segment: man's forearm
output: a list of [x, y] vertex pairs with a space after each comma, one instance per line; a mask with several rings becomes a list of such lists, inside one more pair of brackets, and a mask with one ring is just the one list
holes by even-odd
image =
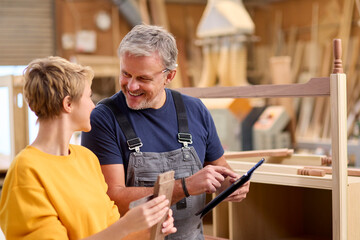
[[[114, 201], [118, 208], [121, 215], [123, 215], [128, 211], [129, 207], [129, 205], [131, 202], [152, 194], [153, 194], [154, 187], [114, 187], [110, 188], [109, 186], [108, 194], [110, 198]], [[174, 204], [185, 197], [185, 195], [182, 186], [181, 179], [179, 179], [175, 181], [173, 193], [172, 200], [171, 204]]]
[[137, 200], [146, 196], [153, 194], [153, 187], [123, 187], [119, 186], [117, 187], [109, 187], [108, 192], [107, 192], [111, 200], [113, 200], [117, 206], [120, 214], [123, 215], [129, 210], [129, 204], [133, 201]]
[[173, 193], [172, 199], [172, 203], [170, 204], [174, 204], [176, 203], [185, 197], [185, 195], [182, 185], [181, 179], [179, 179], [175, 181]]

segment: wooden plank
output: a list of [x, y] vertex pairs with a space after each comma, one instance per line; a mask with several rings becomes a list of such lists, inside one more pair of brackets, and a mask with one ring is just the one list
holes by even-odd
[[[309, 168], [304, 168], [304, 166], [287, 165], [283, 164], [274, 164], [265, 162], [255, 171], [260, 172], [264, 172], [276, 174], [283, 174], [302, 175], [313, 176], [324, 177], [326, 173], [327, 172], [323, 169]], [[254, 165], [255, 164], [251, 162], [233, 161], [228, 161], [229, 165], [234, 169], [240, 170], [244, 170], [245, 171], [251, 169]]]
[[189, 60], [188, 68], [189, 76], [191, 80], [191, 86], [197, 86], [199, 81], [200, 81], [201, 75], [201, 68], [203, 60], [202, 57], [201, 53], [201, 49], [200, 47], [195, 45], [196, 36], [195, 35], [196, 30], [195, 22], [189, 11], [186, 11], [185, 25], [186, 29], [187, 40], [187, 44], [188, 62]]
[[285, 53], [284, 55], [290, 56], [292, 60], [295, 58], [296, 50], [298, 43], [299, 42], [301, 43], [303, 41], [299, 41], [298, 42], [296, 38], [298, 34], [298, 27], [293, 26], [291, 27], [290, 28], [289, 33], [288, 40]]
[[[307, 57], [306, 61], [309, 65], [307, 70], [302, 73], [299, 78], [299, 81], [305, 81], [301, 77], [305, 77], [305, 80], [310, 76], [317, 76], [318, 72], [319, 59], [318, 36], [319, 27], [318, 20], [319, 5], [316, 1], [312, 5], [311, 33], [311, 38], [307, 50]], [[301, 104], [299, 114], [299, 119], [297, 129], [297, 136], [302, 137], [307, 136], [310, 127], [310, 123], [313, 111], [314, 102], [314, 98], [301, 98]]]
[[[168, 207], [170, 207], [171, 203], [172, 195], [175, 181], [174, 178], [174, 171], [169, 171], [159, 175], [156, 182], [154, 186], [154, 197], [156, 197], [164, 194], [169, 201]], [[165, 215], [162, 220], [151, 228], [151, 235], [150, 240], [162, 240], [166, 237], [165, 236], [161, 231], [162, 227], [162, 223], [167, 219], [167, 215]]]
[[354, 11], [354, 0], [343, 0], [342, 15], [341, 13], [339, 31], [338, 35], [338, 39], [342, 39], [343, 57], [343, 66], [347, 66], [348, 45], [351, 31], [353, 13]]
[[[262, 156], [264, 157], [266, 162], [269, 163], [283, 164], [292, 165], [313, 166], [331, 165], [331, 158], [324, 155], [298, 154], [291, 154], [293, 155], [278, 157], [280, 156]], [[248, 157], [244, 158], [240, 157], [241, 158], [231, 158], [228, 160], [233, 161], [239, 161], [254, 162], [258, 162], [260, 157]]]
[[202, 88], [203, 87], [211, 87], [215, 85], [216, 79], [216, 66], [218, 50], [217, 51], [217, 46], [213, 46], [209, 44], [205, 44], [203, 45], [202, 46], [203, 60], [202, 67], [201, 76], [200, 80], [198, 84], [198, 87]]
[[225, 37], [221, 39], [221, 40], [218, 44], [220, 45], [219, 50], [220, 48], [219, 56], [219, 60], [217, 66], [217, 73], [219, 80], [219, 85], [222, 86], [233, 86], [231, 85], [230, 76], [230, 41], [229, 37]]
[[247, 85], [249, 84], [247, 80], [247, 48], [246, 43], [243, 42], [235, 37], [231, 38], [230, 46], [230, 50], [229, 63], [230, 63], [229, 76], [230, 86], [236, 86]]
[[356, 91], [356, 81], [358, 76], [358, 71], [356, 71], [356, 66], [358, 62], [359, 56], [358, 54], [360, 45], [360, 40], [358, 36], [355, 36], [350, 39], [349, 50], [349, 55], [350, 53], [349, 60], [348, 69], [346, 72], [347, 76], [350, 76], [347, 80], [347, 89], [348, 97], [347, 95], [348, 101], [348, 112], [350, 112], [352, 108], [353, 109], [354, 105], [357, 100], [357, 98], [353, 99], [357, 96], [353, 92]]
[[244, 86], [228, 87], [215, 87], [193, 88], [182, 88], [176, 89], [181, 93], [200, 98], [246, 98], [263, 97], [267, 98], [278, 97], [293, 97], [316, 96], [329, 96], [330, 92], [330, 86], [328, 77], [321, 78], [312, 78], [306, 83], [273, 85], [269, 84], [257, 85]]
[[150, 20], [149, 11], [147, 4], [147, 0], [138, 0], [139, 7], [140, 13], [142, 20], [143, 23], [146, 24], [150, 24]]
[[[330, 115], [330, 113], [325, 111], [327, 108], [328, 103], [327, 98], [321, 97], [315, 98], [315, 102], [313, 114], [310, 125], [310, 136], [312, 139], [321, 137], [321, 132], [323, 128], [324, 123], [324, 119], [328, 118]], [[332, 51], [331, 52], [332, 47], [331, 44], [326, 44], [324, 48], [325, 48], [323, 58], [322, 58], [323, 63], [321, 67], [320, 74], [322, 76], [328, 75], [330, 72], [330, 63]]]
[[292, 75], [292, 83], [295, 83], [295, 79], [296, 79], [299, 73], [300, 68], [304, 53], [305, 43], [302, 41], [297, 41], [295, 48], [294, 55], [292, 59], [291, 73]]
[[152, 24], [164, 27], [165, 29], [169, 29], [168, 19], [167, 14], [165, 3], [165, 1], [163, 0], [149, 0], [150, 11], [152, 20]]
[[346, 75], [343, 73], [341, 61], [341, 40], [337, 38], [334, 42], [334, 67], [333, 72], [330, 76], [331, 88], [331, 127], [332, 149], [332, 157], [333, 161], [332, 165], [333, 171], [332, 191], [333, 219], [333, 239], [338, 240], [343, 240], [347, 239], [347, 175], [347, 130], [346, 126], [347, 122], [346, 105], [347, 105], [346, 90]]
[[[323, 189], [332, 190], [332, 175], [325, 175], [324, 177], [308, 176], [294, 174], [278, 173], [265, 172], [259, 171], [255, 171], [251, 179], [251, 183], [258, 183], [271, 184], [285, 186], [303, 187], [308, 188]], [[247, 170], [233, 168], [235, 172], [241, 175], [247, 172]], [[358, 178], [359, 177], [353, 177]]]
[[233, 151], [229, 152], [225, 152], [225, 154], [224, 155], [227, 160], [230, 159], [238, 158], [251, 157], [262, 157], [266, 156], [283, 157], [291, 155], [295, 152], [294, 151], [293, 149], [282, 148], [284, 149], [275, 149], [263, 150], [245, 151], [235, 152]]
[[177, 73], [182, 73], [180, 74], [181, 78], [180, 79], [181, 81], [179, 85], [179, 86], [184, 87], [191, 87], [188, 71], [187, 72], [188, 67], [188, 63], [186, 54], [187, 50], [186, 52], [185, 40], [180, 38], [177, 38], [176, 43], [177, 41], [177, 46], [179, 51], [178, 56], [178, 65]]
[[[292, 84], [293, 82], [291, 71], [291, 60], [290, 56], [275, 56], [270, 58], [269, 64], [270, 66], [271, 79], [273, 84]], [[295, 138], [296, 116], [294, 108], [294, 104], [293, 99], [285, 98], [276, 98], [273, 105], [280, 105], [284, 107], [286, 111], [290, 118], [290, 122], [287, 128], [289, 130], [291, 137], [291, 142], [294, 146], [296, 142]]]

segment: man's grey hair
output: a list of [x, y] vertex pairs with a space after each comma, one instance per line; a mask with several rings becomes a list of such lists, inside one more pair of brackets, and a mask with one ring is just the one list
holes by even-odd
[[165, 68], [172, 70], [176, 68], [177, 64], [176, 64], [178, 52], [174, 36], [163, 28], [159, 26], [141, 24], [134, 27], [132, 29], [123, 39], [120, 44], [118, 49], [118, 53], [119, 57], [120, 57], [127, 53], [134, 56], [149, 56], [155, 52], [157, 52], [162, 59]]

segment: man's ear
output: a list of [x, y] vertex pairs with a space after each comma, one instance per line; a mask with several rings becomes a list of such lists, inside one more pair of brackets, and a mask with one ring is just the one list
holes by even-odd
[[165, 85], [170, 83], [174, 78], [176, 74], [176, 71], [178, 70], [172, 70], [167, 74], [166, 79]]
[[62, 102], [64, 111], [67, 113], [71, 113], [72, 109], [72, 102], [70, 96], [66, 96], [63, 100]]

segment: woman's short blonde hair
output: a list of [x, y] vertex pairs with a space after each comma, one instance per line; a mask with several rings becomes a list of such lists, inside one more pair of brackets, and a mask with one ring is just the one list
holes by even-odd
[[85, 85], [85, 81], [88, 81], [90, 85], [94, 76], [93, 70], [89, 67], [70, 62], [60, 57], [51, 56], [46, 58], [36, 59], [29, 63], [24, 73], [25, 84], [24, 85], [24, 96], [30, 108], [36, 115], [40, 119], [48, 119], [59, 115], [63, 108], [63, 100], [66, 96], [70, 97], [72, 101], [76, 101], [81, 98]]

